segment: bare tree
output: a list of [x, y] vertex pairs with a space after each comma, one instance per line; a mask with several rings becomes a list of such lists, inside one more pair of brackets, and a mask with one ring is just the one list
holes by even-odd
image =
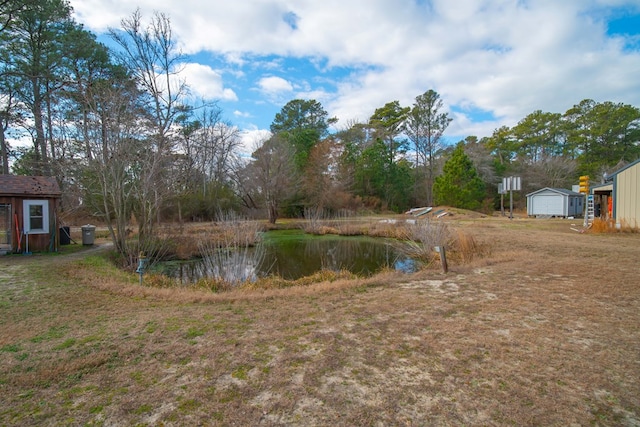
[[131, 16], [121, 21], [121, 30], [109, 29], [109, 36], [123, 49], [118, 56], [121, 62], [132, 72], [138, 84], [149, 96], [149, 109], [155, 134], [158, 151], [171, 150], [171, 129], [176, 120], [177, 116], [185, 111], [185, 105], [181, 102], [188, 91], [185, 81], [178, 76], [181, 70], [180, 64], [184, 57], [177, 47], [175, 42], [172, 38], [172, 32], [169, 18], [164, 14], [156, 12], [147, 28], [142, 28], [142, 17], [139, 8]]
[[181, 136], [176, 165], [178, 179], [172, 182], [176, 187], [178, 214], [181, 221], [183, 205], [194, 216], [210, 218], [217, 216], [218, 211], [230, 209], [236, 200], [233, 194], [235, 181], [234, 176], [241, 139], [238, 129], [229, 122], [222, 119], [221, 110], [214, 104], [194, 108], [191, 116], [185, 118], [181, 126]]
[[558, 188], [571, 188], [571, 184], [575, 180], [577, 168], [577, 161], [568, 157], [557, 156], [559, 157], [548, 157], [543, 160], [527, 166], [523, 168], [522, 176], [527, 188], [532, 191], [536, 189], [545, 187]]
[[247, 165], [242, 174], [245, 181], [252, 183], [251, 187], [245, 186], [248, 198], [255, 201], [258, 197], [263, 201], [268, 212], [269, 222], [273, 224], [277, 220], [281, 203], [289, 196], [294, 193], [297, 185], [295, 158], [295, 151], [291, 144], [275, 135], [264, 142], [252, 155], [252, 162]]
[[465, 153], [472, 161], [480, 177], [486, 184], [495, 186], [498, 180], [495, 169], [494, 158], [486, 145], [475, 136], [467, 136], [464, 141], [465, 144], [464, 149]]
[[336, 142], [331, 138], [326, 138], [315, 145], [310, 151], [309, 158], [302, 181], [302, 185], [305, 193], [311, 205], [321, 211], [327, 208], [335, 207], [340, 208], [336, 202], [336, 194], [342, 189], [337, 181], [338, 157], [338, 152], [336, 146]]
[[86, 193], [83, 201], [91, 208], [93, 213], [101, 217], [107, 225], [117, 251], [133, 262], [136, 251], [128, 246], [127, 238], [129, 222], [135, 207], [139, 203], [137, 186], [143, 166], [144, 154], [148, 150], [145, 139], [140, 139], [138, 117], [143, 111], [139, 101], [141, 96], [134, 81], [123, 75], [119, 75], [117, 67], [110, 79], [96, 81], [87, 92], [87, 112], [86, 131], [89, 143], [89, 150], [94, 154], [87, 158], [82, 180]]
[[169, 18], [163, 14], [156, 12], [152, 18], [150, 26], [142, 28], [142, 19], [140, 11], [136, 10], [132, 16], [121, 21], [121, 30], [110, 29], [109, 34], [122, 49], [119, 56], [120, 61], [127, 67], [134, 76], [138, 85], [148, 96], [147, 110], [150, 129], [150, 139], [153, 144], [153, 150], [146, 152], [146, 165], [138, 183], [138, 193], [140, 201], [136, 212], [141, 238], [153, 234], [153, 224], [160, 220], [161, 205], [167, 196], [168, 182], [171, 178], [166, 173], [171, 167], [176, 136], [173, 132], [178, 115], [183, 113], [188, 109], [182, 102], [188, 91], [185, 81], [179, 78], [180, 62], [183, 58], [172, 37], [172, 32]]

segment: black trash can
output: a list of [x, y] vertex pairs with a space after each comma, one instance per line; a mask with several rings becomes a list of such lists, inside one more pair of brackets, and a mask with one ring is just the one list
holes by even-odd
[[60, 245], [69, 245], [71, 241], [70, 232], [70, 227], [68, 226], [62, 226], [64, 227], [60, 227], [59, 233], [59, 239]]

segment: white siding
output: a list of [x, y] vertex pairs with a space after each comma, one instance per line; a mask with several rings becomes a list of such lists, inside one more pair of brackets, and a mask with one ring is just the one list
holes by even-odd
[[617, 225], [640, 228], [640, 163], [636, 163], [635, 165], [619, 173], [616, 178], [614, 201], [616, 208], [615, 216]]

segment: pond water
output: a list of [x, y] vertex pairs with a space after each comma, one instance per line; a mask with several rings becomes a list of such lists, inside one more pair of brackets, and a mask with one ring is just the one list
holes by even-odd
[[313, 236], [297, 230], [264, 232], [262, 242], [255, 247], [233, 251], [219, 251], [201, 259], [182, 262], [164, 263], [158, 267], [162, 273], [174, 278], [182, 284], [192, 283], [203, 277], [220, 276], [231, 282], [240, 282], [270, 275], [277, 275], [289, 280], [293, 280], [310, 275], [322, 269], [337, 271], [344, 270], [363, 276], [369, 276], [385, 268], [389, 268], [408, 273], [416, 271], [419, 267], [417, 262], [397, 251], [388, 240], [365, 237], [347, 237], [331, 235]]

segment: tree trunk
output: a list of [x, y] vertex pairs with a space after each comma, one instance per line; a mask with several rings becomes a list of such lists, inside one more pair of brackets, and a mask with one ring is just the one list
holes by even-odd
[[38, 173], [42, 175], [48, 175], [48, 171], [47, 148], [45, 138], [42, 109], [42, 99], [38, 85], [39, 85], [38, 79], [32, 79], [32, 83], [34, 90], [33, 115], [34, 115], [34, 125], [36, 133], [36, 137], [34, 143], [35, 154], [40, 156], [41, 165], [38, 165]]
[[269, 223], [271, 224], [275, 224], [278, 216], [277, 207], [277, 205], [275, 201], [271, 200], [267, 203], [268, 207]]
[[6, 142], [4, 131], [4, 126], [0, 130], [0, 147], [1, 165], [0, 174], [9, 174], [8, 153], [8, 148]]

